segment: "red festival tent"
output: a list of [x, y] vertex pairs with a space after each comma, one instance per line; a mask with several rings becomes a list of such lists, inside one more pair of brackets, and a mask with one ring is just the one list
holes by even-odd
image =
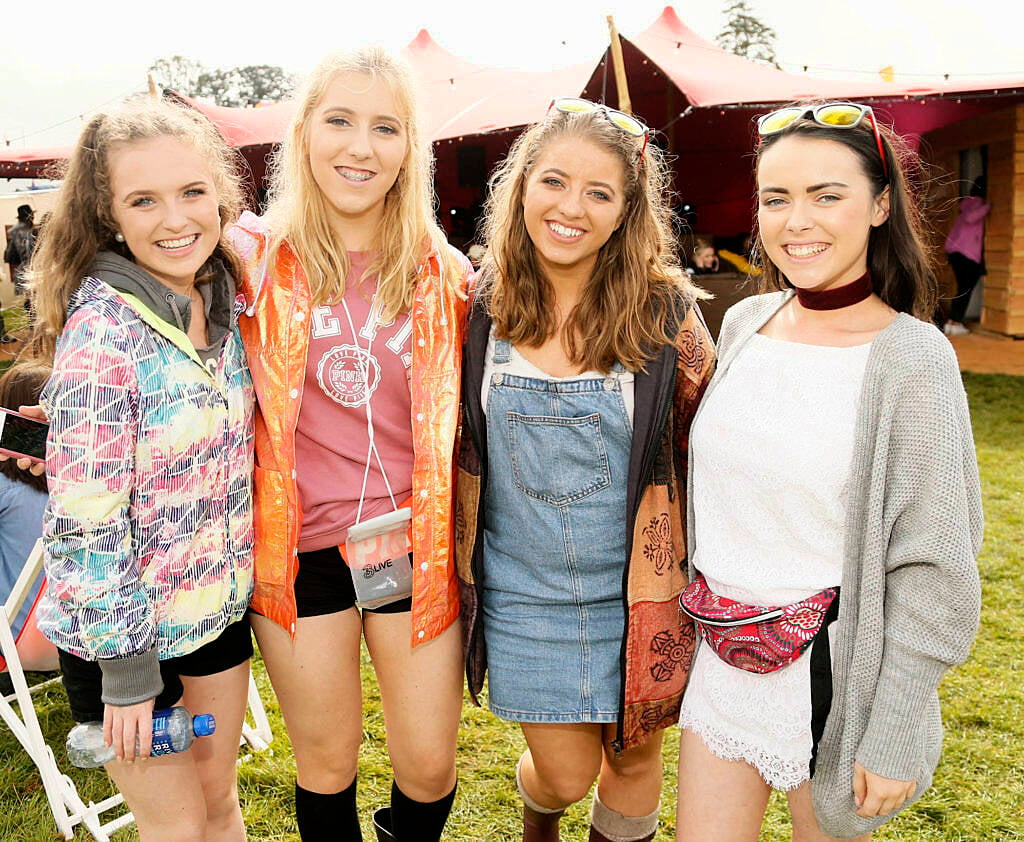
[[896, 97], [930, 97], [950, 95], [979, 90], [1024, 90], [1024, 76], [1008, 79], [921, 81], [902, 82], [830, 80], [785, 72], [767, 65], [756, 63], [727, 51], [701, 37], [683, 23], [670, 5], [649, 27], [632, 40], [633, 44], [660, 68], [693, 107], [706, 107], [730, 104], [761, 104], [814, 99], [842, 99], [869, 100]]
[[[623, 55], [634, 111], [662, 133], [659, 138], [675, 157], [676, 187], [682, 198], [700, 209], [698, 225], [702, 230], [743, 231], [751, 216], [749, 157], [753, 142], [753, 118], [770, 104], [802, 99], [854, 98], [871, 102], [881, 117], [914, 142], [921, 134], [946, 124], [971, 119], [1024, 98], [1024, 78], [926, 82], [840, 81], [789, 73], [733, 55], [699, 36], [683, 23], [670, 6], [654, 22], [631, 40], [623, 39]], [[540, 118], [553, 96], [579, 94], [614, 105], [618, 102], [607, 50], [602, 60], [543, 72], [518, 71], [473, 64], [444, 49], [423, 29], [403, 51], [420, 82], [426, 135], [435, 141], [441, 213], [450, 232], [459, 227], [463, 238], [471, 236], [471, 222], [483, 193], [486, 175], [506, 151], [514, 129]], [[283, 136], [293, 107], [290, 103], [240, 109], [217, 106], [169, 93], [207, 115], [247, 160], [255, 185], [263, 184], [267, 155]], [[0, 150], [0, 177], [41, 177], [47, 165], [68, 155], [68, 149], [7, 150]]]
[[[951, 123], [973, 119], [1014, 102], [1024, 101], [1024, 76], [1006, 79], [903, 81], [896, 82], [822, 79], [783, 71], [739, 57], [700, 37], [681, 21], [672, 7], [667, 7], [648, 28], [623, 44], [624, 62], [634, 111], [664, 134], [665, 143], [674, 156], [675, 186], [682, 200], [697, 209], [697, 230], [736, 236], [750, 228], [753, 208], [750, 155], [755, 143], [754, 118], [780, 103], [801, 100], [852, 99], [871, 103], [880, 119], [894, 126], [913, 146], [924, 133]], [[617, 103], [613, 74], [600, 66], [587, 87], [592, 91], [605, 90], [606, 102]]]
[[[443, 49], [424, 28], [403, 51], [418, 80], [426, 122], [423, 133], [435, 141], [523, 125], [542, 116], [554, 92], [579, 93], [593, 70], [593, 61], [542, 72], [518, 71], [472, 64]], [[294, 107], [291, 102], [248, 108], [223, 107], [169, 91], [165, 95], [191, 106], [208, 117], [232, 146], [240, 150], [258, 179], [263, 175], [264, 157], [271, 147], [283, 138]], [[0, 178], [42, 178], [46, 167], [53, 162], [67, 157], [70, 148], [32, 149], [8, 149], [0, 150]]]
[[565, 93], [574, 95], [582, 90], [593, 70], [593, 61], [547, 71], [521, 71], [471, 64], [441, 47], [424, 28], [403, 51], [418, 78], [422, 102], [421, 110], [426, 119], [425, 134], [435, 141], [488, 132], [531, 123], [543, 116], [554, 94]]
[[12, 178], [45, 178], [47, 169], [56, 162], [66, 160], [70, 155], [72, 147], [55, 147], [22, 149], [9, 147], [0, 150], [0, 177], [11, 179]]

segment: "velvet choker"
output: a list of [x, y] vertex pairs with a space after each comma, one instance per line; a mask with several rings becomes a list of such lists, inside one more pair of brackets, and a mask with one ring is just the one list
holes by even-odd
[[869, 270], [857, 279], [847, 284], [841, 286], [819, 291], [796, 288], [797, 297], [801, 305], [806, 309], [822, 311], [840, 309], [860, 302], [868, 298], [874, 291]]

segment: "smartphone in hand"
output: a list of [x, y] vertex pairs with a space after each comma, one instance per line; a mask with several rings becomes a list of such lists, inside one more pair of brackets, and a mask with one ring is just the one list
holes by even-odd
[[11, 410], [0, 407], [0, 453], [16, 458], [26, 457], [34, 462], [41, 462], [45, 460], [46, 441], [49, 425]]

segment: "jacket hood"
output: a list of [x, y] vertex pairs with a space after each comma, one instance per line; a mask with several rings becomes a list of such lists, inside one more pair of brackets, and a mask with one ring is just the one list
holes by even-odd
[[[175, 292], [133, 262], [111, 251], [100, 251], [86, 274], [107, 284], [116, 290], [135, 296], [158, 317], [187, 334], [191, 316], [191, 303], [189, 297]], [[231, 328], [233, 319], [233, 303], [236, 295], [234, 281], [222, 262], [215, 258], [210, 265], [213, 270], [213, 278], [208, 282], [197, 286], [203, 295], [207, 313], [209, 339], [212, 346], [220, 342]]]

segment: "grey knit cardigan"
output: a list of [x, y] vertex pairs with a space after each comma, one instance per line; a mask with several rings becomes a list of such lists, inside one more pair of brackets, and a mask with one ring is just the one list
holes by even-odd
[[[846, 503], [845, 540], [839, 615], [830, 632], [833, 675], [832, 706], [819, 744], [812, 789], [815, 814], [824, 833], [841, 839], [866, 834], [896, 814], [866, 820], [857, 816], [852, 791], [854, 761], [886, 778], [918, 781], [912, 804], [930, 785], [941, 751], [942, 729], [937, 687], [946, 669], [967, 659], [980, 619], [980, 585], [976, 559], [982, 539], [983, 519], [978, 472], [965, 392], [951, 345], [935, 327], [903, 313], [878, 334], [869, 353], [859, 405]], [[727, 311], [718, 341], [718, 368], [703, 400], [712, 394], [742, 347], [793, 294], [781, 292], [747, 298]], [[688, 557], [694, 559], [693, 477], [688, 478]]]

